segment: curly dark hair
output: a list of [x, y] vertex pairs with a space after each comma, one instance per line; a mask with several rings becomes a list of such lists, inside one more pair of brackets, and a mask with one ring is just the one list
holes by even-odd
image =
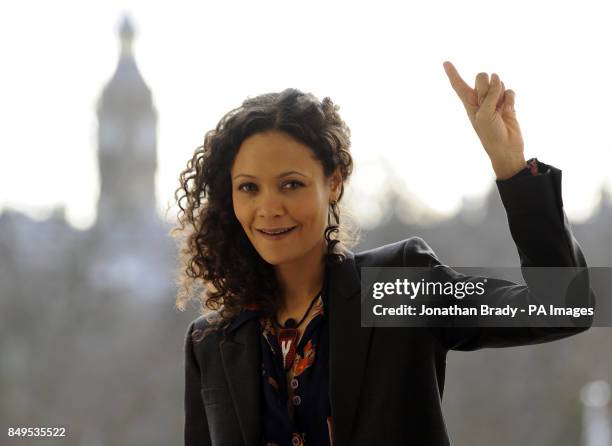
[[327, 265], [341, 263], [345, 258], [339, 246], [349, 247], [357, 242], [358, 234], [354, 225], [340, 224], [341, 212], [339, 202], [344, 193], [344, 186], [352, 173], [353, 163], [350, 151], [350, 130], [338, 113], [339, 107], [327, 96], [321, 101], [312, 94], [289, 88], [279, 93], [269, 93], [246, 99], [241, 105], [225, 114], [215, 128], [206, 133], [203, 145], [199, 146], [179, 176], [180, 186], [174, 194], [178, 207], [178, 224], [170, 234], [180, 240], [179, 260], [180, 264], [177, 276], [176, 308], [183, 311], [187, 302], [194, 297], [199, 301], [201, 314], [214, 313], [216, 326], [224, 326], [244, 308], [259, 309], [266, 315], [274, 315], [280, 302], [280, 291], [272, 266], [261, 257], [252, 245], [235, 215], [232, 202], [231, 167], [244, 139], [256, 133], [271, 130], [282, 131], [308, 146], [322, 164], [325, 177], [329, 178], [337, 169], [341, 173], [342, 185], [338, 202], [331, 204], [324, 236], [326, 241], [325, 261]]

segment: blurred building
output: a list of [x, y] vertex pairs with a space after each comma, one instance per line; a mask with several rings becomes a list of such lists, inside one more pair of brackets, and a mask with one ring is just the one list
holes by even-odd
[[121, 283], [133, 289], [135, 295], [145, 295], [149, 298], [166, 293], [171, 282], [168, 272], [173, 257], [167, 234], [170, 228], [161, 221], [156, 212], [155, 187], [155, 178], [157, 167], [157, 115], [150, 90], [139, 71], [133, 52], [134, 27], [126, 16], [119, 27], [120, 52], [117, 67], [111, 79], [104, 88], [97, 105], [98, 129], [98, 162], [100, 177], [100, 194], [98, 202], [97, 219], [89, 240], [90, 245], [99, 255], [90, 265], [91, 279], [97, 286], [105, 286], [110, 283]]

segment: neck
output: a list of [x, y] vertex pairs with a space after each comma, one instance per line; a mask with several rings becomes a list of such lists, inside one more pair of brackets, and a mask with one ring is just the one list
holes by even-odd
[[282, 291], [282, 299], [280, 312], [290, 314], [305, 310], [323, 285], [325, 266], [324, 262], [325, 246], [325, 241], [323, 240], [306, 255], [299, 259], [276, 266], [275, 269], [276, 276]]

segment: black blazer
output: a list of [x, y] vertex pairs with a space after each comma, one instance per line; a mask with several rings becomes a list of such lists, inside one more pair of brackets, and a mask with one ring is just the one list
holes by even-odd
[[[441, 403], [444, 387], [446, 355], [449, 350], [473, 350], [486, 347], [504, 347], [548, 342], [578, 333], [587, 328], [361, 328], [360, 307], [360, 268], [364, 266], [433, 266], [441, 264], [432, 249], [419, 237], [411, 238], [354, 255], [348, 250], [345, 263], [329, 268], [330, 398], [334, 429], [334, 446], [379, 445], [416, 445], [433, 446], [450, 444], [443, 417]], [[214, 332], [199, 343], [192, 339], [209, 324], [202, 315], [190, 324], [185, 337], [185, 446], [257, 446], [261, 445], [260, 392], [260, 344], [257, 318], [251, 319], [231, 333]], [[517, 246], [522, 266], [586, 266], [584, 256], [572, 234], [562, 206], [561, 193], [561, 171], [540, 162], [541, 176], [518, 177], [496, 183], [507, 214], [511, 233]], [[518, 301], [525, 298], [529, 290], [526, 286], [505, 282], [503, 298]], [[584, 305], [594, 305], [592, 293], [585, 293]]]

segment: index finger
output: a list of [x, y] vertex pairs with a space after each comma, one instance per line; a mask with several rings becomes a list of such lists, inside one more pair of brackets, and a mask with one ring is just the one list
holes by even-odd
[[471, 104], [473, 98], [474, 90], [463, 80], [454, 66], [451, 62], [445, 61], [443, 64], [446, 73], [450, 81], [451, 85], [458, 95], [463, 102]]

